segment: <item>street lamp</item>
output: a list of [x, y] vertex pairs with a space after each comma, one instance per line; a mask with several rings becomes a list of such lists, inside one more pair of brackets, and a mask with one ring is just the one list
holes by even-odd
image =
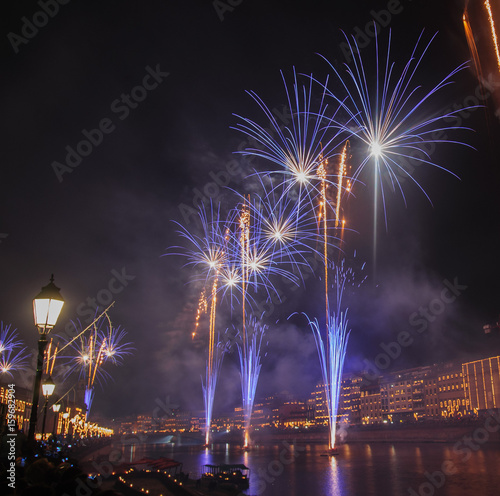
[[66, 437], [68, 433], [68, 424], [69, 412], [64, 412], [66, 413], [63, 413], [64, 433], [64, 437]]
[[38, 295], [34, 298], [33, 303], [34, 321], [40, 336], [38, 344], [38, 352], [37, 365], [34, 382], [33, 397], [29, 428], [28, 440], [31, 445], [35, 438], [35, 433], [37, 421], [39, 396], [40, 392], [40, 385], [43, 369], [43, 364], [44, 352], [47, 342], [47, 335], [55, 325], [64, 303], [64, 300], [60, 294], [60, 289], [53, 283], [54, 279], [52, 274], [49, 284], [43, 287]]
[[56, 430], [58, 415], [59, 412], [61, 407], [61, 403], [55, 403], [52, 405], [52, 409], [54, 414], [53, 433], [54, 438], [57, 434]]
[[42, 440], [44, 439], [45, 427], [47, 410], [48, 400], [49, 396], [51, 396], [55, 388], [55, 385], [50, 376], [42, 383], [42, 393], [45, 398], [44, 411], [43, 421], [42, 426]]

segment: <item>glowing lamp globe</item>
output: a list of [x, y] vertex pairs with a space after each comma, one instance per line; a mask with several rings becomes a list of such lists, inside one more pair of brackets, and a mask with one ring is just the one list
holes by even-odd
[[41, 334], [48, 333], [55, 325], [64, 304], [64, 300], [59, 291], [61, 290], [54, 283], [54, 278], [52, 274], [49, 284], [43, 287], [38, 295], [34, 298], [33, 303], [34, 321]]
[[54, 391], [55, 387], [55, 385], [51, 378], [52, 377], [48, 377], [42, 384], [42, 394], [46, 397], [47, 397], [51, 396]]
[[60, 411], [61, 405], [60, 403], [56, 403], [52, 405], [53, 412], [57, 413], [58, 412]]

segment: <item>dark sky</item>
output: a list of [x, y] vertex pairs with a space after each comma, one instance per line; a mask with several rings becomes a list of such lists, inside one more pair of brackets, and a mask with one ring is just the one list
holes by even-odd
[[[1, 29], [0, 212], [0, 320], [17, 328], [30, 349], [36, 346], [37, 335], [32, 323], [31, 301], [53, 272], [66, 302], [58, 327], [61, 333], [69, 320], [88, 317], [88, 299], [113, 293], [116, 303], [111, 315], [114, 324], [123, 326], [137, 349], [121, 368], [108, 369], [115, 380], [97, 391], [93, 411], [111, 416], [151, 412], [166, 399], [185, 408], [201, 408], [200, 376], [204, 360], [203, 349], [190, 341], [199, 289], [187, 284], [193, 274], [178, 256], [162, 257], [169, 247], [179, 243], [174, 222], [192, 223], [186, 207], [193, 208], [199, 190], [226, 204], [230, 195], [212, 183], [232, 170], [230, 186], [244, 193], [249, 165], [233, 154], [244, 138], [231, 128], [237, 123], [234, 113], [265, 120], [245, 90], [255, 90], [271, 108], [282, 110], [286, 100], [279, 70], [327, 75], [328, 69], [319, 52], [340, 68], [345, 60], [342, 31], [357, 35], [368, 61], [374, 52], [374, 41], [367, 35], [374, 17], [382, 10], [381, 47], [392, 29], [394, 57], [404, 61], [424, 27], [426, 39], [439, 30], [419, 73], [417, 84], [434, 84], [470, 57], [462, 26], [463, 2], [426, 0], [356, 1], [221, 1], [218, 13], [212, 1], [70, 1], [63, 5], [49, 1], [52, 17], [40, 14], [43, 1], [2, 1]], [[500, 185], [498, 100], [488, 98], [485, 107], [462, 114], [463, 125], [475, 131], [456, 135], [476, 149], [445, 145], [436, 150], [436, 160], [461, 178], [425, 166], [418, 169], [415, 176], [430, 196], [432, 205], [418, 189], [407, 184], [407, 209], [399, 194], [387, 197], [388, 231], [380, 230], [376, 281], [371, 278], [372, 216], [370, 190], [361, 186], [349, 210], [356, 233], [350, 236], [348, 250], [367, 262], [368, 281], [351, 300], [352, 333], [346, 369], [355, 371], [382, 351], [380, 344], [395, 341], [401, 330], [411, 332], [415, 342], [390, 364], [395, 369], [442, 360], [499, 353], [499, 342], [482, 334], [482, 324], [497, 322], [500, 311], [498, 280], [499, 212], [498, 190]], [[268, 343], [258, 395], [286, 390], [303, 397], [320, 377], [312, 334], [303, 321], [285, 319], [292, 311], [318, 312], [320, 289], [310, 282], [306, 294], [299, 288], [269, 319]], [[473, 105], [478, 83], [472, 70], [461, 71], [428, 109], [430, 115], [455, 106]], [[240, 401], [236, 354], [227, 356], [215, 409], [231, 408]], [[106, 130], [85, 157], [73, 169], [54, 171], [53, 162], [64, 164], [69, 147], [75, 148], [85, 135], [100, 126]], [[477, 6], [471, 0], [486, 77], [494, 66], [486, 51], [486, 28]], [[437, 313], [422, 332], [412, 315], [431, 304]], [[462, 288], [453, 303], [438, 304], [447, 280]], [[131, 92], [140, 101], [125, 105], [120, 99]], [[230, 318], [222, 313], [219, 326], [230, 325]], [[27, 23], [36, 20], [41, 27], [30, 27]], [[386, 17], [388, 7], [396, 13]]]

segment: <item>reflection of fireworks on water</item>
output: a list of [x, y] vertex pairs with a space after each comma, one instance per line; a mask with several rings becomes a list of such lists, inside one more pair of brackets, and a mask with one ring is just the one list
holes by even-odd
[[[310, 202], [319, 194], [318, 184], [320, 181], [317, 175], [317, 168], [321, 161], [332, 157], [339, 142], [339, 129], [344, 130], [341, 126], [337, 126], [337, 132], [333, 124], [329, 126], [324, 126], [328, 108], [324, 100], [324, 92], [316, 109], [312, 105], [312, 78], [308, 87], [299, 85], [295, 71], [293, 91], [290, 91], [283, 76], [287, 99], [291, 114], [291, 123], [283, 129], [267, 105], [253, 92], [248, 92], [263, 111], [271, 126], [271, 131], [259, 124], [249, 119], [237, 115], [242, 121], [235, 129], [245, 134], [257, 142], [262, 148], [249, 148], [239, 153], [261, 157], [278, 165], [284, 169], [277, 171], [267, 171], [264, 175], [281, 175], [282, 179], [279, 184], [285, 184], [283, 195], [288, 195], [292, 191], [297, 192], [299, 205], [304, 198]], [[333, 114], [329, 113], [328, 120], [332, 123]]]
[[224, 356], [228, 349], [226, 345], [220, 341], [218, 332], [217, 334], [216, 343], [212, 352], [212, 353], [207, 360], [206, 375], [204, 384], [202, 378], [202, 384], [205, 409], [205, 444], [208, 445], [210, 441], [210, 431], [213, 414], [213, 404], [218, 377]]
[[242, 391], [244, 422], [244, 446], [248, 447], [250, 442], [249, 435], [254, 402], [257, 385], [261, 368], [261, 352], [262, 340], [268, 327], [262, 324], [253, 316], [247, 319], [247, 320], [248, 335], [244, 336], [240, 334], [240, 340], [237, 344], [240, 362], [241, 386]]
[[13, 372], [27, 369], [27, 360], [30, 356], [25, 353], [27, 348], [23, 346], [22, 342], [18, 337], [17, 329], [11, 330], [11, 325], [6, 325], [2, 322], [0, 322], [0, 373], [5, 373], [11, 376]]
[[[422, 48], [422, 32], [408, 60], [399, 74], [396, 74], [395, 63], [391, 61], [391, 35], [389, 35], [387, 54], [384, 61], [380, 55], [378, 38], [375, 37], [376, 63], [376, 79], [373, 86], [369, 86], [364, 62], [355, 38], [351, 41], [345, 36], [353, 59], [353, 67], [346, 66], [347, 77], [343, 77], [332, 64], [329, 64], [347, 97], [338, 97], [337, 92], [326, 89], [327, 92], [349, 117], [346, 127], [351, 133], [351, 139], [358, 139], [367, 146], [364, 158], [356, 169], [352, 179], [356, 180], [367, 165], [373, 164], [374, 212], [374, 262], [376, 258], [377, 208], [379, 193], [381, 197], [385, 224], [387, 229], [387, 216], [385, 208], [384, 178], [388, 183], [392, 191], [399, 190], [406, 205], [402, 183], [403, 179], [409, 179], [429, 198], [422, 186], [403, 165], [402, 161], [406, 159], [438, 168], [454, 175], [451, 171], [437, 164], [431, 156], [432, 151], [437, 143], [454, 143], [465, 144], [448, 138], [448, 132], [466, 128], [446, 124], [442, 121], [447, 118], [452, 120], [461, 109], [442, 113], [438, 112], [429, 117], [431, 109], [425, 108], [439, 92], [452, 83], [452, 78], [467, 66], [464, 62], [428, 90], [414, 84], [413, 79], [421, 65], [424, 57], [436, 35]], [[340, 125], [339, 121], [334, 118], [334, 126]]]

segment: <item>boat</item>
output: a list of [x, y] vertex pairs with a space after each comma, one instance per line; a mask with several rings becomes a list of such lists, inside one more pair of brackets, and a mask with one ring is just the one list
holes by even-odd
[[202, 476], [202, 480], [206, 483], [215, 482], [218, 484], [234, 484], [243, 489], [249, 487], [249, 471], [250, 469], [243, 464], [221, 464], [217, 465], [209, 464], [203, 465]]

